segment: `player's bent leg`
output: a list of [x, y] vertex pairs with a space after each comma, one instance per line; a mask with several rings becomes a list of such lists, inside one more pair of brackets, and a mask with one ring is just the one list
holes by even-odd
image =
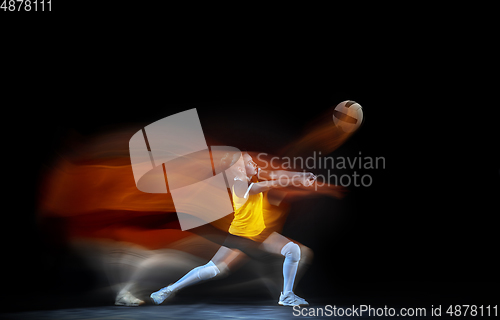
[[[302, 251], [299, 245], [291, 241], [285, 237], [275, 232], [262, 243], [262, 248], [267, 251], [283, 255], [285, 258], [283, 265], [283, 289], [278, 304], [285, 306], [308, 305], [308, 302], [294, 294], [293, 289], [299, 263], [302, 257]], [[305, 247], [307, 252], [312, 250]]]
[[301, 251], [299, 245], [292, 242], [288, 242], [282, 249], [281, 254], [286, 257], [283, 265], [284, 286], [278, 304], [285, 306], [301, 306], [308, 305], [308, 302], [294, 294], [293, 289], [294, 282], [296, 275], [298, 267], [299, 262], [301, 258]]

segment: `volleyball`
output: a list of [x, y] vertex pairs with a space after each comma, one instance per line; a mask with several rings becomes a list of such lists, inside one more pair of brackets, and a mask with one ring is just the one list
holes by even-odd
[[335, 125], [347, 133], [351, 133], [357, 130], [361, 124], [363, 120], [363, 113], [361, 105], [354, 101], [348, 100], [338, 104], [333, 111], [333, 120]]

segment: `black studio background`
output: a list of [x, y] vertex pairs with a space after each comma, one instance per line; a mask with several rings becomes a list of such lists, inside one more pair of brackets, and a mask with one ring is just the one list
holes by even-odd
[[[36, 153], [41, 161], [30, 168], [36, 172], [57, 153], [58, 141], [71, 129], [85, 136], [109, 130], [122, 124], [138, 122], [149, 123], [177, 112], [197, 107], [206, 136], [226, 137], [229, 145], [272, 153], [273, 149], [292, 140], [306, 124], [338, 102], [350, 99], [357, 101], [365, 108], [366, 122], [358, 132], [333, 154], [383, 156], [386, 160], [386, 168], [372, 171], [373, 184], [369, 187], [351, 188], [351, 193], [343, 200], [306, 200], [293, 208], [283, 233], [312, 247], [316, 257], [313, 271], [303, 279], [304, 290], [310, 295], [332, 295], [337, 299], [373, 299], [384, 301], [389, 297], [406, 301], [408, 295], [413, 299], [455, 299], [489, 297], [489, 291], [496, 270], [494, 231], [491, 218], [499, 209], [494, 197], [498, 189], [498, 171], [488, 153], [493, 145], [474, 145], [471, 136], [463, 137], [472, 129], [459, 123], [443, 126], [438, 123], [446, 114], [445, 110], [424, 111], [428, 101], [440, 101], [434, 93], [417, 93], [397, 85], [390, 89], [374, 87], [369, 78], [355, 84], [324, 81], [305, 82], [299, 77], [270, 83], [254, 74], [250, 83], [228, 86], [223, 84], [207, 87], [209, 79], [178, 84], [174, 87], [155, 82], [135, 83], [132, 77], [123, 83], [119, 80], [112, 85], [93, 81], [98, 90], [90, 90], [78, 83], [48, 95], [47, 99], [54, 99], [58, 108], [43, 108], [31, 126], [37, 134], [29, 139], [34, 142], [28, 151]], [[339, 208], [335, 217], [326, 216], [331, 205]], [[27, 223], [33, 217], [33, 210], [23, 215]], [[260, 109], [268, 116], [259, 119]], [[460, 120], [452, 115], [448, 123]]]
[[[499, 212], [500, 162], [498, 151], [498, 130], [491, 124], [493, 116], [484, 110], [477, 114], [480, 93], [493, 89], [491, 84], [478, 83], [476, 68], [458, 67], [437, 52], [419, 51], [419, 46], [391, 48], [387, 54], [378, 50], [351, 56], [352, 63], [332, 54], [320, 60], [308, 50], [289, 50], [278, 43], [279, 50], [241, 44], [212, 58], [206, 43], [188, 52], [171, 53], [170, 46], [137, 35], [117, 37], [118, 32], [86, 31], [81, 25], [70, 33], [61, 31], [69, 17], [47, 27], [65, 41], [58, 43], [37, 38], [44, 46], [44, 63], [34, 63], [22, 72], [14, 73], [11, 83], [23, 83], [29, 74], [30, 91], [10, 90], [16, 99], [8, 101], [12, 119], [24, 119], [8, 125], [16, 132], [12, 149], [22, 154], [22, 170], [12, 182], [18, 191], [13, 197], [20, 208], [9, 219], [18, 239], [8, 249], [7, 269], [15, 280], [4, 297], [11, 301], [28, 286], [41, 293], [48, 276], [37, 264], [44, 251], [35, 245], [40, 241], [35, 218], [38, 177], [56, 156], [65, 136], [72, 131], [88, 136], [134, 123], [150, 123], [174, 113], [196, 107], [206, 136], [217, 136], [241, 148], [268, 152], [300, 135], [307, 124], [341, 101], [354, 99], [363, 106], [366, 118], [363, 127], [333, 154], [383, 156], [386, 160], [386, 169], [372, 171], [373, 185], [366, 188], [354, 188], [344, 200], [323, 199], [295, 204], [283, 232], [315, 250], [315, 261], [299, 285], [306, 295], [328, 303], [395, 303], [404, 306], [432, 303], [489, 304], [499, 296], [494, 289], [498, 282], [494, 217]], [[316, 52], [323, 52], [328, 46], [324, 38]], [[335, 216], [324, 215], [332, 207], [338, 208]], [[359, 44], [368, 51], [372, 45]], [[261, 109], [267, 116], [260, 119]]]

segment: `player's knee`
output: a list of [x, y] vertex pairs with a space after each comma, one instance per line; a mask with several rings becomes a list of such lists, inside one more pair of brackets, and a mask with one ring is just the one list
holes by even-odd
[[198, 278], [201, 280], [207, 280], [212, 278], [216, 276], [220, 273], [220, 271], [215, 264], [211, 261], [210, 262], [203, 266], [198, 270]]
[[292, 261], [299, 261], [301, 257], [301, 252], [300, 247], [296, 244], [292, 242], [288, 242], [282, 249], [280, 253], [286, 257], [290, 257]]

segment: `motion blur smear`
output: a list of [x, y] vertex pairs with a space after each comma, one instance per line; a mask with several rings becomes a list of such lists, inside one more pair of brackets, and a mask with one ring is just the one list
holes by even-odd
[[[66, 138], [65, 145], [41, 178], [39, 186], [37, 220], [41, 233], [53, 240], [53, 244], [65, 246], [80, 257], [99, 279], [98, 288], [117, 292], [122, 289], [124, 284], [134, 280], [137, 284], [134, 294], [144, 299], [151, 291], [174, 281], [192, 268], [205, 263], [216, 253], [225, 237], [233, 216], [230, 214], [205, 226], [185, 231], [181, 229], [170, 193], [164, 194], [144, 193], [137, 189], [131, 167], [128, 145], [130, 137], [138, 130], [136, 126], [129, 127], [85, 137], [75, 133]], [[234, 265], [246, 269], [251, 276], [218, 283], [218, 290], [231, 292], [257, 292], [263, 288], [275, 299], [282, 285], [281, 266], [283, 257], [278, 257], [265, 268], [260, 268], [258, 262], [241, 263], [242, 259], [234, 260]], [[330, 116], [324, 116], [319, 123], [315, 123], [303, 137], [278, 152], [279, 156], [303, 155], [311, 150], [330, 152], [342, 144], [350, 135], [336, 130]], [[279, 189], [272, 194], [265, 194], [266, 201], [264, 214], [266, 229], [263, 234], [268, 235], [274, 231], [280, 232], [288, 212], [287, 203], [281, 201], [287, 194], [291, 196], [306, 195], [308, 191]], [[302, 245], [303, 257], [300, 263], [298, 277], [312, 260], [312, 252]], [[334, 186], [326, 186], [317, 192], [340, 197]], [[235, 285], [245, 286], [247, 290], [234, 290]], [[249, 152], [254, 158], [258, 151]]]

